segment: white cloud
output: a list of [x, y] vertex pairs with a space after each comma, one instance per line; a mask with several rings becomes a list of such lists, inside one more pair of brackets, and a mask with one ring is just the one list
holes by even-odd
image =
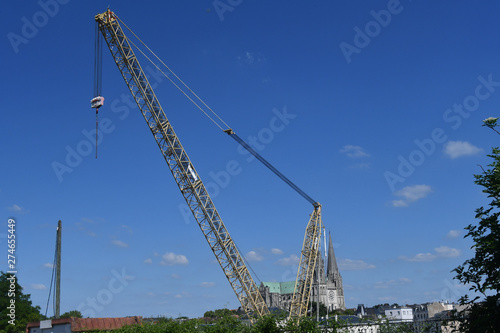
[[31, 284], [31, 288], [37, 290], [45, 290], [48, 288], [43, 284]]
[[111, 243], [116, 246], [118, 247], [127, 248], [130, 246], [126, 243], [120, 240], [112, 240]]
[[346, 271], [351, 270], [360, 270], [373, 269], [377, 267], [373, 264], [369, 264], [362, 260], [343, 259], [339, 261], [339, 266], [340, 270]]
[[13, 212], [22, 214], [27, 213], [29, 212], [22, 207], [16, 204], [11, 205], [13, 206], [8, 207], [8, 210]]
[[22, 208], [19, 206], [15, 204], [7, 208], [11, 211], [18, 212], [22, 211]]
[[452, 258], [457, 257], [462, 253], [458, 249], [452, 248], [446, 246], [442, 246], [434, 249], [434, 253], [419, 253], [412, 257], [400, 256], [399, 259], [412, 262], [421, 262], [432, 261], [438, 258]]
[[292, 254], [288, 257], [282, 258], [277, 261], [276, 264], [282, 266], [295, 266], [299, 264], [300, 260], [300, 259], [297, 255], [293, 254]]
[[[75, 222], [76, 227], [77, 225], [78, 230], [82, 231], [89, 236], [93, 237], [97, 237], [96, 233], [92, 230], [98, 229], [93, 225], [99, 224], [100, 223], [92, 219], [84, 217], [83, 216], [79, 222]], [[93, 226], [88, 226], [91, 225]]]
[[191, 294], [186, 292], [182, 292], [184, 293], [180, 293], [173, 296], [178, 299], [191, 297]]
[[132, 228], [128, 227], [130, 226], [125, 225], [121, 225], [121, 228], [125, 229], [127, 233], [132, 234], [133, 234], [133, 232]]
[[170, 275], [172, 276], [171, 277], [175, 279], [179, 279], [182, 277], [178, 274], [174, 273]]
[[51, 263], [46, 263], [42, 266], [46, 268], [51, 268], [51, 269], [55, 266]]
[[450, 158], [454, 159], [462, 156], [466, 156], [475, 155], [481, 152], [483, 150], [468, 142], [462, 141], [448, 141], [444, 147], [444, 151]]
[[385, 281], [376, 282], [374, 286], [374, 288], [379, 289], [386, 289], [391, 288], [397, 286], [401, 286], [409, 284], [412, 282], [409, 278], [399, 278], [401, 279]]
[[149, 258], [145, 260], [144, 259], [144, 263], [148, 264], [152, 264], [152, 260], [153, 259]]
[[278, 255], [282, 255], [284, 252], [280, 249], [276, 248], [272, 248], [271, 251], [272, 254]]
[[358, 146], [350, 145], [345, 145], [340, 151], [341, 153], [345, 153], [348, 157], [355, 158], [366, 157], [371, 156], [365, 152], [362, 147]]
[[394, 207], [404, 207], [408, 206], [408, 203], [404, 200], [395, 200], [391, 202]]
[[429, 253], [419, 253], [415, 255], [416, 256], [410, 258], [405, 256], [400, 256], [399, 259], [412, 262], [420, 262], [431, 261], [435, 259], [436, 259], [437, 256], [433, 254]]
[[239, 63], [240, 64], [245, 63], [249, 65], [252, 65], [260, 63], [265, 63], [266, 59], [262, 53], [258, 52], [252, 52], [246, 51], [244, 55], [242, 56], [238, 56], [237, 59]]
[[201, 287], [210, 288], [215, 286], [215, 283], [213, 282], [204, 282], [200, 283], [200, 285]]
[[434, 249], [436, 253], [439, 257], [450, 258], [458, 257], [460, 255], [460, 251], [458, 249], [452, 248], [446, 246], [442, 246]]
[[396, 196], [403, 198], [401, 199], [392, 201], [392, 205], [395, 207], [405, 207], [409, 205], [409, 204], [418, 200], [426, 197], [426, 196], [433, 191], [429, 185], [416, 185], [412, 186], [407, 186], [398, 191], [394, 193]]
[[459, 237], [461, 235], [461, 231], [459, 230], [451, 230], [447, 233], [446, 237], [448, 238], [452, 238], [451, 239]]
[[93, 224], [98, 224], [96, 223], [98, 222], [93, 219], [85, 217], [82, 217], [81, 220], [83, 222]]
[[166, 252], [162, 257], [162, 261], [159, 263], [162, 265], [169, 265], [167, 266], [176, 265], [187, 265], [189, 262], [186, 256], [184, 255], [176, 254], [172, 252]]
[[246, 260], [251, 261], [262, 261], [263, 259], [263, 257], [256, 252], [254, 251], [249, 251], [245, 256]]

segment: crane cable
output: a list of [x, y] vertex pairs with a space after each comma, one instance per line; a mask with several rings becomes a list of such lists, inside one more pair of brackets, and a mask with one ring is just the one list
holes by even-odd
[[271, 164], [249, 145], [231, 130], [229, 130], [224, 132], [228, 133], [236, 142], [237, 142], [253, 155], [263, 164], [299, 194], [309, 202], [316, 208], [319, 204], [295, 184], [291, 181]]
[[[102, 40], [101, 35], [99, 29], [99, 25], [96, 20], [95, 31], [95, 48], [94, 53], [95, 51], [94, 64], [94, 97], [101, 96], [102, 80]], [[96, 154], [95, 156], [97, 160], [98, 133], [98, 107], [96, 107]]]
[[320, 205], [319, 204], [285, 176], [249, 145], [235, 133], [225, 121], [216, 113], [185, 83], [135, 34], [123, 21], [114, 14], [114, 17], [125, 26], [128, 31], [157, 59], [170, 73], [190, 91], [193, 95], [225, 125], [227, 129], [225, 129], [217, 122], [180, 87], [166, 74], [132, 41], [129, 38], [125, 37], [154, 67], [158, 70], [182, 93], [219, 128], [230, 136], [254, 156], [281, 179], [316, 208]]
[[[216, 113], [185, 83], [144, 43], [121, 19], [114, 14], [114, 18], [115, 17], [125, 26], [127, 30], [131, 32], [137, 39], [157, 60], [183, 85], [209, 110], [229, 129], [229, 125]], [[181, 92], [201, 111], [217, 126], [222, 130], [225, 130], [201, 107], [166, 74], [147, 56], [145, 54], [134, 42], [127, 38], [128, 41], [157, 69]]]
[[[55, 283], [54, 278], [56, 268], [57, 248], [57, 238], [56, 241], [56, 245], [55, 249], [54, 258], [52, 266], [52, 272], [50, 285], [49, 289], [49, 293], [47, 301], [45, 313], [45, 317], [47, 317], [47, 314], [50, 300], [52, 293], [52, 287], [53, 287]], [[55, 297], [51, 297], [53, 298], [53, 304], [54, 316], [55, 314]], [[54, 294], [55, 292], [55, 286], [54, 288]]]

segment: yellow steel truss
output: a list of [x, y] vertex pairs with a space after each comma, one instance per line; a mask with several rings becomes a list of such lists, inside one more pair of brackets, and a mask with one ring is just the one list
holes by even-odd
[[306, 228], [297, 277], [293, 296], [290, 309], [290, 316], [302, 317], [306, 316], [312, 282], [317, 259], [319, 255], [319, 249], [322, 225], [321, 214], [321, 205], [317, 203]]
[[109, 10], [104, 13], [96, 15], [95, 20], [99, 23], [99, 28], [128, 87], [145, 119], [180, 190], [192, 212], [210, 247], [213, 252], [239, 300], [244, 311], [250, 316], [256, 315], [260, 316], [270, 313], [237, 248], [218, 213], [210, 196], [168, 120], [152, 88], [134, 53], [128, 40], [113, 13]]

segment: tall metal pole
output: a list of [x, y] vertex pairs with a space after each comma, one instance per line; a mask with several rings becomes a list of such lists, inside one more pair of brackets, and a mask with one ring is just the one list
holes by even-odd
[[62, 223], [60, 219], [58, 222], [57, 234], [56, 261], [56, 277], [55, 300], [56, 303], [55, 308], [55, 319], [58, 319], [60, 316], [60, 289], [61, 267], [61, 239]]
[[[319, 316], [320, 298], [320, 281], [321, 281], [320, 277], [319, 273], [320, 275], [319, 267], [321, 263], [321, 259], [320, 261], [316, 266], [317, 287], [317, 314], [316, 318], [318, 323], [319, 321]], [[320, 245], [320, 241], [318, 238], [318, 254], [319, 258], [321, 256]], [[321, 232], [320, 235], [321, 237]]]
[[313, 316], [313, 304], [312, 304], [314, 300], [313, 296], [314, 290], [313, 286], [311, 289], [310, 287], [310, 311], [309, 311], [311, 319]]
[[[324, 252], [325, 256], [324, 257], [324, 262], [327, 267], [328, 267], [327, 247], [326, 244], [326, 232], [324, 226], [323, 227], [324, 247]], [[326, 306], [326, 321], [328, 322], [329, 317], [328, 316], [329, 311], [328, 296], [328, 290], [325, 291], [326, 298], [325, 296]], [[326, 272], [327, 274], [327, 268], [324, 268], [325, 278], [325, 289], [326, 287], [327, 277]]]

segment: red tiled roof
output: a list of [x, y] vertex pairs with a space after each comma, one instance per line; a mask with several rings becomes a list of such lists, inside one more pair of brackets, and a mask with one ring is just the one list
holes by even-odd
[[[71, 332], [77, 332], [95, 330], [112, 330], [120, 328], [124, 326], [131, 325], [142, 325], [142, 317], [138, 316], [132, 317], [110, 318], [73, 318], [56, 319], [52, 320], [52, 326], [71, 323]], [[34, 322], [32, 323], [28, 323], [26, 330], [26, 333], [29, 333], [29, 328], [36, 327], [40, 327], [40, 322]]]
[[75, 332], [91, 330], [111, 330], [119, 328], [128, 325], [141, 324], [142, 317], [123, 317], [121, 318], [72, 318], [71, 327], [72, 332]]

